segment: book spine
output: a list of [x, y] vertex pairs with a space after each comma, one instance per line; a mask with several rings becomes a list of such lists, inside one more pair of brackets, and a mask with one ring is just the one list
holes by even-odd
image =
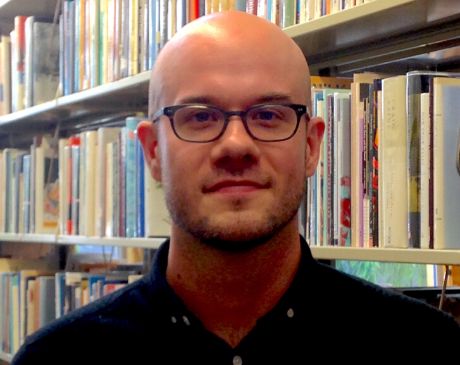
[[126, 127], [123, 127], [120, 133], [119, 146], [120, 144], [120, 153], [119, 157], [120, 175], [119, 182], [120, 180], [119, 189], [119, 227], [120, 237], [125, 237], [126, 231], [126, 134]]
[[138, 230], [138, 237], [145, 237], [145, 178], [144, 176], [146, 172], [149, 173], [145, 167], [145, 163], [142, 145], [137, 138], [137, 165], [138, 169], [136, 174], [137, 184], [137, 191], [136, 195], [137, 199], [137, 210], [138, 218], [137, 222]]
[[1, 63], [3, 78], [3, 111], [5, 115], [12, 112], [11, 89], [11, 38], [7, 36], [1, 36], [2, 54], [3, 59]]
[[136, 191], [136, 154], [135, 131], [141, 120], [137, 118], [127, 118], [126, 123], [126, 186], [125, 184], [126, 190], [126, 226], [125, 237], [136, 237], [137, 230], [136, 217], [137, 206], [136, 201], [137, 192]]
[[16, 52], [17, 72], [17, 110], [23, 110], [25, 106], [24, 102], [25, 96], [25, 24], [27, 17], [23, 16], [16, 16], [15, 19], [15, 28], [17, 40]]
[[150, 70], [152, 69], [157, 56], [157, 44], [156, 37], [157, 39], [156, 25], [156, 21], [157, 15], [156, 13], [157, 9], [156, 0], [149, 0], [148, 16], [149, 14], [149, 25], [147, 28], [149, 33], [148, 38], [149, 50], [149, 54], [148, 61], [149, 59], [148, 69]]
[[80, 146], [72, 146], [72, 199], [72, 235], [79, 235], [80, 201], [80, 177], [79, 179], [80, 171], [79, 167], [80, 165]]
[[121, 17], [121, 28], [122, 28], [121, 32], [120, 47], [121, 47], [120, 52], [120, 78], [126, 78], [129, 74], [129, 64], [130, 56], [129, 51], [130, 53], [129, 44], [129, 17], [130, 5], [128, 0], [122, 0]]
[[30, 199], [30, 155], [25, 155], [23, 160], [24, 178], [24, 185], [23, 206], [22, 204], [23, 210], [23, 233], [30, 233], [29, 226]]

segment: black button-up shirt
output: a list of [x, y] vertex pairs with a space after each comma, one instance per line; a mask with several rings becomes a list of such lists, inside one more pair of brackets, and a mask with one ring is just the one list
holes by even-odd
[[27, 338], [13, 361], [12, 365], [41, 364], [221, 364], [234, 365], [269, 364], [300, 364], [316, 362], [319, 358], [326, 363], [348, 359], [356, 363], [400, 359], [421, 360], [426, 361], [432, 357], [447, 358], [455, 356], [460, 342], [460, 329], [452, 317], [422, 303], [385, 290], [377, 286], [337, 271], [314, 260], [307, 244], [302, 239], [302, 256], [298, 271], [290, 287], [275, 307], [265, 316], [259, 319], [254, 329], [233, 349], [224, 341], [205, 329], [201, 322], [187, 308], [166, 281], [166, 272], [169, 242], [165, 242], [157, 252], [150, 273], [134, 283], [97, 301], [66, 315]]

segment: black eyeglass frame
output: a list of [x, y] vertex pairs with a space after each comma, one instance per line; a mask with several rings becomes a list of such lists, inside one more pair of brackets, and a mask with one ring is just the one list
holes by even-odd
[[[260, 104], [254, 105], [243, 111], [227, 111], [224, 109], [217, 106], [204, 104], [180, 104], [162, 108], [156, 112], [151, 123], [157, 122], [163, 114], [168, 117], [175, 135], [180, 139], [187, 142], [198, 143], [207, 143], [215, 141], [222, 137], [225, 132], [230, 119], [233, 116], [239, 116], [241, 119], [247, 133], [255, 140], [263, 142], [278, 142], [287, 140], [293, 137], [297, 132], [300, 122], [302, 116], [305, 115], [307, 124], [311, 120], [308, 107], [306, 105], [296, 104]], [[252, 134], [249, 129], [246, 118], [248, 113], [252, 110], [263, 107], [269, 107], [272, 106], [281, 106], [288, 107], [294, 110], [297, 116], [297, 124], [292, 134], [286, 138], [270, 140], [260, 139]], [[190, 140], [181, 137], [176, 131], [173, 118], [175, 113], [179, 110], [185, 107], [189, 107], [191, 106], [206, 109], [213, 109], [221, 112], [224, 116], [224, 124], [220, 133], [215, 137], [211, 139], [202, 141]]]

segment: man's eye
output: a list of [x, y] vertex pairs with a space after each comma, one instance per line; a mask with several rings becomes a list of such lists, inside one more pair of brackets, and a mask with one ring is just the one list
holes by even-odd
[[257, 119], [269, 121], [270, 120], [272, 120], [276, 118], [276, 116], [273, 112], [267, 111], [260, 111], [256, 116]]

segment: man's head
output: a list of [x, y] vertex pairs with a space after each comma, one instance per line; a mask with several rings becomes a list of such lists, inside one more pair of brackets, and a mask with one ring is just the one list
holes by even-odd
[[[233, 251], [246, 250], [266, 241], [287, 227], [297, 225], [296, 218], [305, 185], [305, 178], [314, 174], [319, 154], [319, 145], [324, 127], [320, 119], [313, 118], [307, 127], [307, 118], [304, 114], [293, 137], [284, 141], [266, 142], [252, 139], [239, 116], [232, 116], [223, 135], [215, 141], [198, 143], [181, 140], [177, 137], [167, 116], [162, 116], [153, 124], [145, 123], [139, 127], [138, 132], [151, 173], [156, 180], [163, 182], [167, 205], [174, 223], [172, 234], [191, 235], [197, 239], [220, 249]], [[201, 18], [187, 25], [167, 43], [160, 53], [154, 67], [150, 86], [149, 115], [151, 121], [155, 113], [163, 107], [190, 103], [212, 105], [230, 111], [242, 111], [258, 104], [298, 104], [310, 106], [310, 83], [308, 67], [303, 55], [297, 45], [275, 25], [258, 17], [241, 12], [222, 12]]]

